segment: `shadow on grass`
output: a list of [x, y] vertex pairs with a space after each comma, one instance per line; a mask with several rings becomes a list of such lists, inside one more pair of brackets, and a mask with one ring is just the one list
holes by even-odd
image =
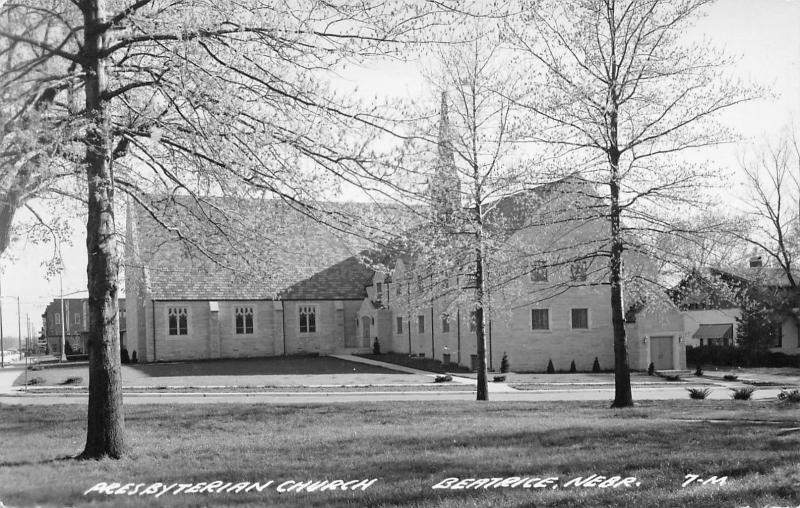
[[54, 464], [64, 462], [76, 461], [79, 460], [76, 456], [62, 456], [58, 457], [49, 459], [44, 459], [36, 461], [8, 461], [0, 462], [0, 468], [5, 467], [12, 467], [35, 466]]

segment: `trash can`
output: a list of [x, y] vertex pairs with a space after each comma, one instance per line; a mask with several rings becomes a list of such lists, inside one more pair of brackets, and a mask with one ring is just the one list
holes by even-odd
[[478, 355], [476, 354], [472, 354], [474, 355], [470, 355], [470, 362], [471, 370], [473, 371], [477, 371], [478, 369]]

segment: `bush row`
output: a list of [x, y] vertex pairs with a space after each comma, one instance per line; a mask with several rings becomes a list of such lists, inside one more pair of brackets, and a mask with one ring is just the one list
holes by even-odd
[[687, 365], [707, 365], [753, 367], [800, 367], [800, 355], [790, 355], [778, 352], [760, 351], [752, 351], [734, 346], [705, 345], [696, 347], [688, 346], [686, 355]]

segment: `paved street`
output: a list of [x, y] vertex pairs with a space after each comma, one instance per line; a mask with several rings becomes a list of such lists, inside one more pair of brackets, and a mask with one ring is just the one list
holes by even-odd
[[[171, 391], [129, 392], [124, 395], [126, 404], [170, 404], [174, 403], [197, 404], [235, 403], [282, 404], [306, 404], [396, 401], [414, 401], [427, 402], [460, 400], [469, 401], [475, 399], [474, 380], [467, 377], [454, 376], [449, 388], [461, 384], [465, 389], [431, 390], [421, 390], [418, 384], [410, 383], [400, 391], [382, 391], [378, 382], [372, 391], [338, 391], [330, 387], [316, 391], [291, 391], [288, 385], [286, 392], [272, 391], [236, 391], [232, 385], [230, 392], [211, 390], [204, 392], [202, 386], [190, 393]], [[542, 389], [518, 390], [505, 383], [495, 383], [489, 382], [490, 400], [515, 402], [550, 401], [612, 401], [614, 396], [614, 389], [612, 384], [571, 386], [560, 388], [558, 383], [541, 383]], [[21, 386], [12, 386], [13, 382], [24, 372], [24, 365], [16, 364], [0, 370], [0, 404], [46, 405], [59, 404], [86, 404], [87, 393], [24, 393]], [[698, 386], [711, 389], [709, 399], [725, 400], [731, 397], [731, 387], [745, 386], [737, 382], [727, 382], [720, 379], [703, 378], [704, 386], [692, 384], [690, 377], [687, 383], [671, 384], [638, 381], [633, 383], [633, 400], [663, 400], [688, 398], [687, 388]], [[393, 369], [402, 370], [409, 379], [421, 376], [434, 377], [431, 373], [348, 355], [338, 355], [340, 360]], [[780, 390], [777, 386], [755, 390], [752, 399], [775, 399]], [[313, 376], [295, 376], [302, 379], [292, 384], [297, 385], [301, 380], [309, 381]], [[306, 382], [309, 387], [315, 384]]]

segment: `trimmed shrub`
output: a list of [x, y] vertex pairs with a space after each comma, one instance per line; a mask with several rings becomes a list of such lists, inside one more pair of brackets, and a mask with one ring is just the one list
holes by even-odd
[[27, 385], [38, 385], [43, 384], [46, 382], [45, 378], [37, 376], [29, 379], [28, 378]]
[[376, 337], [373, 344], [373, 354], [379, 355], [380, 354], [381, 354], [380, 348], [380, 344], [378, 338]]
[[74, 385], [83, 383], [83, 378], [79, 376], [72, 376], [65, 379], [65, 380], [61, 382], [61, 385]]
[[127, 348], [122, 348], [121, 353], [121, 363], [124, 364], [129, 364], [130, 362], [130, 357]]
[[592, 369], [593, 374], [594, 373], [600, 373], [601, 371], [599, 362], [598, 357], [595, 357]]
[[729, 374], [723, 376], [723, 379], [727, 381], [734, 381], [738, 380], [738, 376]]
[[555, 369], [552, 360], [550, 359], [548, 363], [546, 371], [548, 374], [552, 374], [555, 373]]
[[648, 367], [647, 372], [649, 376], [653, 376], [655, 372], [655, 367], [653, 362], [651, 362]]
[[135, 349], [132, 354], [131, 361], [131, 363], [138, 363], [137, 351], [136, 353]]
[[779, 401], [791, 403], [800, 403], [800, 390], [796, 389], [792, 390], [782, 389], [778, 396], [777, 396]]
[[709, 394], [710, 394], [711, 390], [710, 388], [687, 388], [687, 390], [691, 399], [695, 399], [699, 400], [706, 399]]
[[504, 352], [501, 360], [500, 371], [502, 374], [508, 373], [510, 368], [508, 358], [506, 353]]
[[440, 375], [435, 377], [434, 382], [436, 383], [440, 383], [452, 381], [452, 376], [448, 375]]
[[733, 392], [732, 397], [735, 400], [750, 400], [752, 395], [755, 390], [755, 388], [751, 386], [746, 386], [748, 387], [744, 387], [732, 389]]
[[494, 382], [505, 382], [506, 378], [505, 374], [500, 376], [494, 376], [493, 379]]
[[576, 365], [574, 360], [572, 360], [569, 372], [571, 373], [575, 373], [577, 372]]
[[703, 375], [702, 364], [698, 364], [696, 369], [694, 375], [698, 377], [702, 377]]

